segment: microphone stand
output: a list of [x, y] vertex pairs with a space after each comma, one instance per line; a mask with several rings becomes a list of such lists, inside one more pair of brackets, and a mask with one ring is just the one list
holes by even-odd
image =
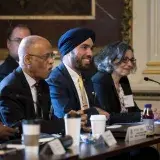
[[149, 81], [154, 82], [160, 85], [160, 82], [154, 80], [147, 77], [144, 77], [144, 78], [145, 81]]

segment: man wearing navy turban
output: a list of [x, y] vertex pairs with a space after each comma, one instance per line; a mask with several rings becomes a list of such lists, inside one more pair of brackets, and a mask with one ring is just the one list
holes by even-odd
[[[92, 50], [93, 45], [95, 41], [95, 34], [92, 30], [85, 28], [75, 28], [68, 31], [61, 36], [58, 42], [58, 48], [60, 53], [62, 57], [62, 63], [53, 70], [47, 80], [50, 88], [50, 95], [53, 109], [55, 115], [59, 118], [63, 118], [65, 113], [67, 113], [72, 110], [82, 114], [87, 114], [89, 118], [90, 114], [104, 114], [108, 118], [110, 114], [94, 106], [96, 106], [94, 102], [95, 100], [95, 94], [90, 90], [91, 86], [85, 85], [86, 83], [92, 85], [92, 83], [86, 82], [86, 77], [83, 77], [83, 73], [84, 70], [89, 69], [91, 64], [93, 55]], [[87, 99], [88, 103], [87, 105], [87, 109], [84, 109], [79, 91], [78, 85], [77, 81], [79, 76], [82, 76], [83, 78], [83, 82], [85, 87], [85, 95]], [[117, 159], [128, 159], [130, 153], [123, 153], [119, 155], [111, 158], [112, 160]], [[144, 153], [136, 150], [135, 152], [131, 152], [133, 159], [136, 159]], [[148, 151], [145, 147], [146, 151]], [[84, 126], [81, 127], [84, 128]]]
[[[61, 36], [58, 42], [58, 48], [62, 58], [62, 63], [53, 70], [47, 80], [47, 82], [49, 85], [50, 89], [50, 93], [52, 105], [54, 109], [54, 114], [59, 118], [60, 118], [64, 117], [65, 113], [67, 113], [72, 110], [82, 114], [87, 114], [89, 118], [90, 114], [104, 114], [108, 117], [110, 115], [106, 112], [96, 107], [94, 107], [95, 105], [95, 95], [93, 91], [91, 90], [92, 86], [85, 85], [86, 83], [92, 85], [91, 81], [90, 83], [86, 82], [86, 77], [83, 77], [83, 71], [89, 69], [92, 61], [93, 54], [92, 50], [95, 40], [95, 33], [91, 29], [85, 28], [74, 28], [69, 30]], [[85, 88], [84, 95], [86, 99], [86, 104], [87, 105], [83, 106], [82, 99], [80, 91], [78, 84], [78, 77], [79, 77], [82, 76], [84, 88]]]

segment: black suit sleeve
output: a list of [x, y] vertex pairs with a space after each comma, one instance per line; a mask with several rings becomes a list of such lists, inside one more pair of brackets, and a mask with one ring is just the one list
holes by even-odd
[[65, 81], [63, 84], [62, 80], [56, 79], [53, 80], [52, 78], [49, 79], [47, 79], [47, 82], [49, 86], [50, 90], [50, 94], [52, 106], [52, 110], [54, 110], [54, 114], [59, 118], [60, 118], [64, 117], [64, 114], [70, 112], [68, 111], [72, 110], [72, 107], [77, 107], [75, 106], [71, 105], [75, 103], [73, 101], [69, 94], [67, 87], [67, 83], [65, 87]]
[[100, 108], [110, 113], [111, 112], [112, 112], [110, 104], [108, 98], [110, 97], [107, 97], [105, 89], [106, 89], [105, 85], [102, 84], [104, 83], [98, 83], [94, 82], [93, 84], [95, 93], [96, 93], [96, 101], [98, 101], [98, 103], [96, 102], [98, 105], [99, 103]]
[[24, 119], [25, 115], [25, 108], [23, 107], [23, 103], [17, 98], [16, 97], [16, 92], [12, 93], [9, 87], [5, 87], [1, 92], [0, 101], [0, 108], [1, 120], [5, 125], [10, 126], [14, 124], [16, 122], [20, 120]]

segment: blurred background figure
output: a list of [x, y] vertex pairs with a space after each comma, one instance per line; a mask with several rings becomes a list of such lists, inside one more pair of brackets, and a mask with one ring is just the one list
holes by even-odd
[[18, 61], [19, 61], [18, 56], [18, 48], [21, 41], [24, 37], [31, 35], [31, 30], [27, 25], [23, 24], [19, 24], [15, 26], [9, 28], [7, 34], [7, 42], [8, 56], [0, 67], [0, 80], [1, 82], [4, 78], [5, 77], [15, 69], [19, 66]]

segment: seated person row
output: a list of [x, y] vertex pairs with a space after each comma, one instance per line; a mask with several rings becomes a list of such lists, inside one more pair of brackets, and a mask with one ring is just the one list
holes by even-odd
[[[50, 99], [49, 89], [48, 85], [44, 79], [47, 78], [52, 69], [54, 60], [53, 57], [54, 55], [52, 51], [52, 47], [49, 41], [42, 37], [34, 35], [35, 36], [29, 36], [24, 38], [21, 42], [18, 49], [19, 63], [19, 67], [1, 81], [0, 86], [0, 113], [1, 119], [4, 124], [8, 126], [12, 126], [20, 120], [25, 119], [30, 119], [41, 118], [47, 121], [51, 119], [56, 120], [55, 125], [52, 121], [52, 127], [59, 128], [57, 127], [64, 129], [64, 121], [60, 122], [55, 116], [50, 113], [51, 107], [50, 109], [51, 104]], [[38, 83], [40, 90], [36, 89]], [[58, 122], [63, 125], [62, 126], [58, 125]]]
[[[0, 85], [0, 108], [1, 118], [4, 124], [9, 126], [13, 124], [19, 120], [26, 119], [30, 119], [41, 118], [41, 116], [43, 120], [50, 120], [50, 102], [49, 89], [47, 84], [44, 80], [48, 76], [51, 71], [53, 63], [53, 56], [52, 47], [48, 40], [42, 37], [38, 36], [29, 36], [24, 38], [20, 44], [18, 51], [19, 59], [19, 64], [20, 66], [3, 80]], [[90, 38], [83, 42], [78, 46], [80, 50], [85, 51], [86, 46], [88, 51], [93, 44], [91, 38]], [[50, 127], [58, 128], [59, 126], [53, 114], [51, 115], [53, 120]], [[82, 62], [89, 63], [92, 56], [85, 56], [82, 53]], [[35, 84], [39, 83], [41, 91], [42, 91], [40, 95], [40, 99], [38, 98]], [[77, 54], [82, 52], [76, 52]], [[95, 111], [99, 111], [96, 109], [95, 107]], [[64, 92], [62, 90], [60, 93]], [[59, 119], [63, 121], [63, 119]], [[65, 57], [68, 58], [70, 57]]]
[[52, 105], [54, 109], [54, 114], [60, 118], [64, 117], [64, 114], [72, 110], [77, 111], [80, 113], [83, 112], [89, 115], [94, 114], [104, 114], [109, 117], [109, 114], [98, 108], [94, 106], [95, 96], [93, 93], [91, 80], [86, 78], [84, 75], [85, 70], [85, 75], [87, 74], [86, 70], [90, 70], [90, 67], [92, 62], [93, 54], [92, 50], [95, 40], [95, 34], [92, 30], [85, 28], [73, 28], [64, 33], [60, 38], [58, 42], [58, 48], [62, 57], [62, 63], [58, 65], [55, 69], [53, 69], [47, 81], [49, 85], [50, 89], [50, 93]]
[[[81, 85], [79, 86], [78, 80], [80, 76], [83, 76], [83, 71], [90, 70], [90, 67], [93, 56], [92, 50], [93, 44], [95, 40], [95, 33], [91, 30], [83, 28], [76, 28], [70, 30], [63, 34], [59, 40], [58, 47], [60, 52], [62, 56], [62, 63], [54, 69], [52, 71], [47, 81], [49, 85], [50, 89], [50, 93], [53, 109], [54, 107], [54, 112], [57, 117], [61, 118], [69, 111], [74, 110], [78, 112], [85, 112], [87, 109], [89, 114], [103, 114], [109, 117], [109, 113], [102, 110], [97, 107], [93, 107], [94, 103], [95, 95], [90, 92], [94, 90], [92, 90], [91, 81], [85, 77], [84, 85], [85, 85], [83, 94], [84, 94], [88, 102], [83, 103], [83, 96], [81, 92]], [[152, 156], [156, 159], [158, 159], [157, 151], [151, 148], [143, 148], [143, 149], [136, 151], [131, 152], [131, 159], [146, 158], [145, 153], [146, 151]], [[110, 159], [117, 159], [122, 156], [124, 159], [128, 159], [128, 153], [124, 154], [120, 154], [120, 156], [113, 157]], [[88, 110], [93, 109], [92, 112]]]

